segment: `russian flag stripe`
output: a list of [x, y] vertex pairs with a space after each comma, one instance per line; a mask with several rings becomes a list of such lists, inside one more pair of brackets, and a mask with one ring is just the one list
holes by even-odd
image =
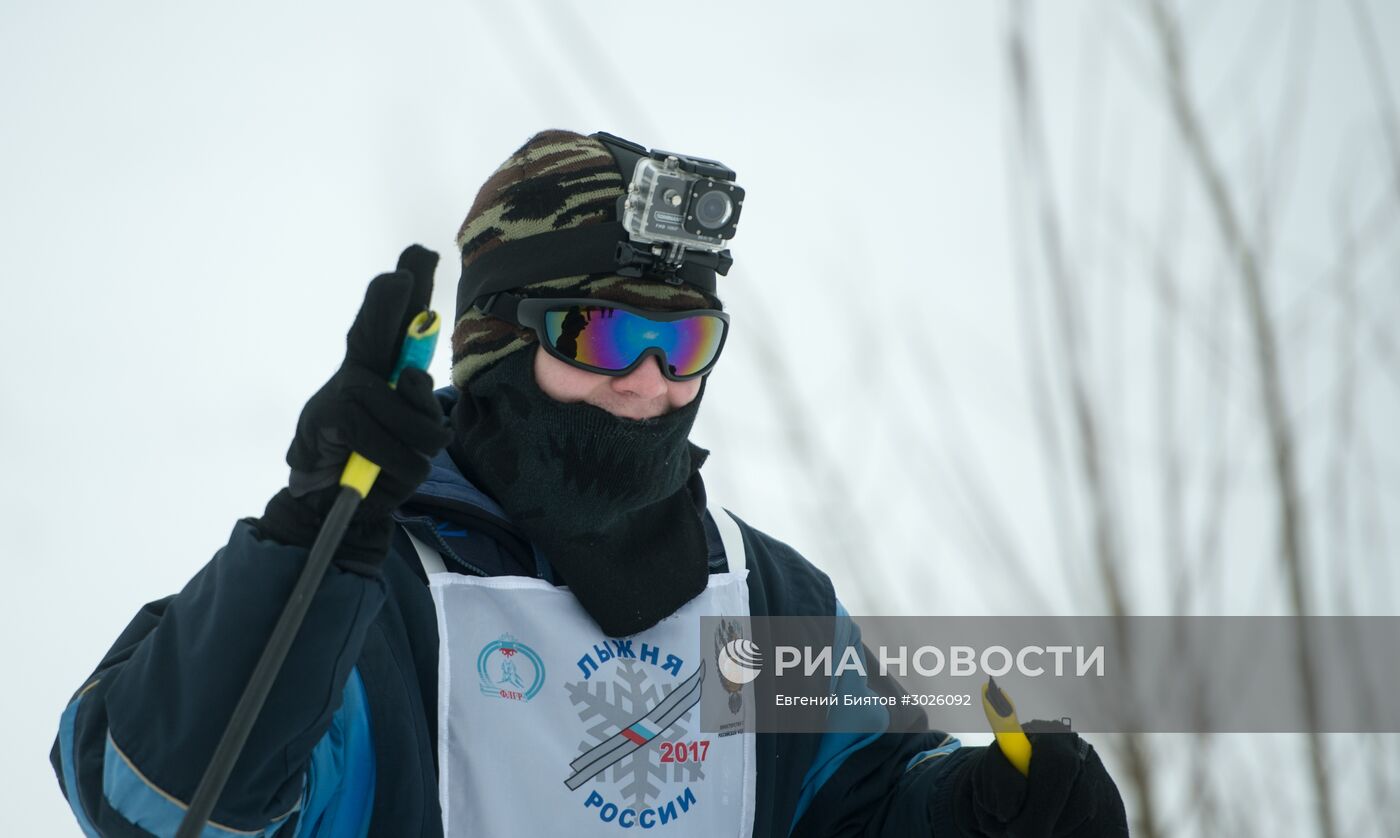
[[644, 744], [654, 738], [655, 734], [638, 722], [622, 732], [625, 737], [639, 745]]

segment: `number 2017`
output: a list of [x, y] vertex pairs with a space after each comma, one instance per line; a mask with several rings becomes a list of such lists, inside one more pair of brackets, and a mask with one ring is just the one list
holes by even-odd
[[709, 745], [709, 739], [689, 742], [660, 742], [661, 763], [675, 762], [680, 763], [705, 761]]

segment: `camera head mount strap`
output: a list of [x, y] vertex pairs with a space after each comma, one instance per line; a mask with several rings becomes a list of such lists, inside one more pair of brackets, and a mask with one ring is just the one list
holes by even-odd
[[642, 158], [650, 156], [648, 150], [639, 144], [606, 132], [596, 132], [589, 137], [598, 141], [608, 149], [616, 162], [624, 183], [624, 187], [631, 182], [638, 161]]
[[682, 169], [702, 176], [732, 181], [737, 176], [734, 171], [718, 161], [687, 155], [682, 155], [659, 149], [649, 150], [639, 144], [606, 132], [596, 132], [589, 136], [604, 145], [612, 154], [622, 175], [624, 183], [630, 183], [635, 171], [638, 160], [646, 156], [659, 161], [674, 157]]
[[[663, 266], [659, 257], [644, 247], [632, 243], [620, 222], [607, 222], [545, 233], [504, 243], [481, 255], [464, 268], [458, 285], [457, 310], [462, 313], [477, 300], [508, 290], [567, 276], [594, 274], [614, 274], [631, 277], [658, 276]], [[712, 295], [716, 292], [716, 276], [726, 274], [733, 263], [728, 253], [688, 252], [684, 263], [662, 279], [677, 284], [684, 282]]]

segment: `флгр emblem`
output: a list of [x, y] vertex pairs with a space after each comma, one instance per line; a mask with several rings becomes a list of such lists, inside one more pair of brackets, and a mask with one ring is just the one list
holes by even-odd
[[545, 681], [545, 666], [538, 654], [529, 646], [519, 641], [507, 632], [484, 646], [478, 656], [477, 667], [481, 692], [485, 695], [511, 700], [528, 702], [538, 694]]

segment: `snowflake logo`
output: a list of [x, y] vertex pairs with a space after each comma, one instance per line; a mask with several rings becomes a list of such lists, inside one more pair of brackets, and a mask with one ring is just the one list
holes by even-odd
[[[586, 738], [580, 741], [579, 752], [584, 755], [599, 743], [626, 730], [671, 695], [678, 685], [668, 683], [663, 690], [652, 678], [651, 672], [634, 659], [621, 659], [611, 680], [595, 679], [566, 683], [565, 688], [582, 721], [586, 726]], [[693, 782], [705, 779], [703, 763], [696, 761], [662, 763], [659, 744], [684, 739], [690, 732], [685, 723], [692, 714], [688, 711], [650, 741], [599, 774], [595, 779], [605, 779], [618, 785], [618, 791], [638, 809], [644, 808], [659, 797], [662, 788], [656, 782]]]

